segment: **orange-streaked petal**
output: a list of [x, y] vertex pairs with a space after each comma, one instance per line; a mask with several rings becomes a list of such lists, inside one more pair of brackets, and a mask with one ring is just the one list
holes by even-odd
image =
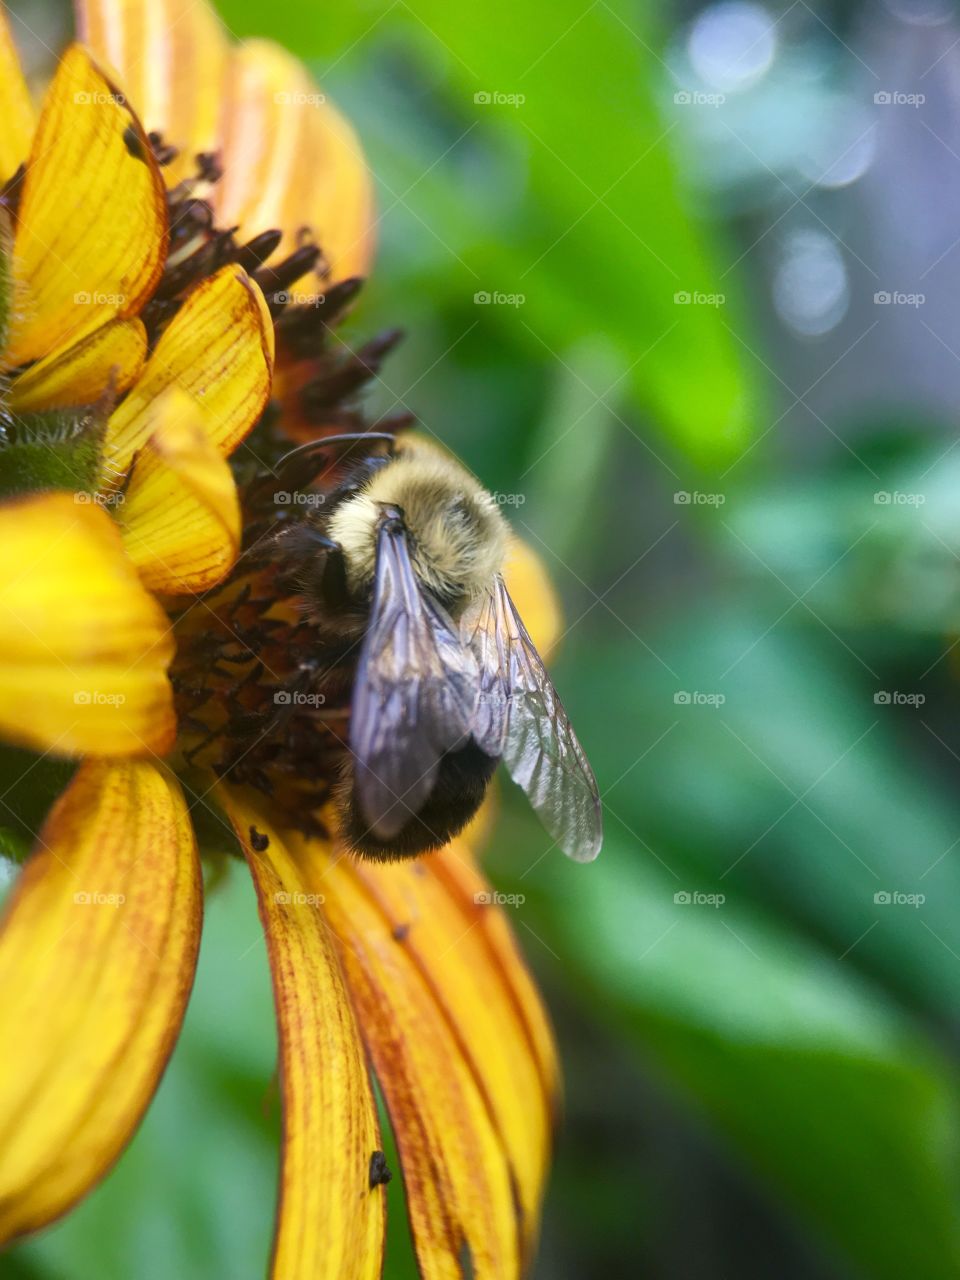
[[7, 181], [28, 157], [35, 124], [34, 112], [30, 96], [21, 68], [18, 54], [5, 14], [5, 5], [0, 11], [0, 119], [3, 123], [0, 133], [0, 183]]
[[284, 1115], [284, 1136], [280, 1204], [272, 1269], [273, 1280], [376, 1280], [382, 1267], [385, 1208], [383, 1186], [370, 1187], [371, 1156], [380, 1149], [378, 1119], [363, 1052], [336, 947], [284, 841], [262, 812], [259, 804], [226, 787], [220, 794], [236, 830], [254, 877], [270, 958], [277, 1013]]
[[[536, 1062], [503, 989], [501, 976], [470, 938], [470, 922], [464, 919], [458, 936], [456, 915], [425, 861], [401, 866], [363, 866], [348, 856], [331, 861], [316, 845], [288, 836], [289, 845], [310, 891], [325, 896], [325, 912], [338, 941], [350, 991], [392, 1122], [401, 1159], [416, 1252], [423, 1276], [459, 1278], [464, 1275], [509, 1280], [521, 1276], [532, 1224], [524, 1221], [523, 1205], [540, 1182], [544, 1157], [545, 1106], [536, 1075]], [[518, 1098], [510, 1101], [505, 1089], [507, 1064], [515, 1067]], [[508, 1115], [521, 1127], [508, 1138], [500, 1127]], [[511, 1168], [512, 1154], [518, 1154], [523, 1174]], [[428, 920], [428, 912], [440, 906], [441, 920]], [[493, 1009], [504, 1016], [504, 1024], [494, 1027]], [[482, 1056], [496, 1057], [496, 1068], [484, 1066]], [[479, 1020], [476, 1029], [466, 1023], [475, 1013]], [[532, 1143], [532, 1151], [518, 1152], [524, 1142]], [[477, 1003], [487, 999], [491, 1007], [484, 1012]], [[533, 1116], [521, 1115], [524, 1105], [532, 1108]]]
[[104, 483], [115, 482], [128, 468], [135, 452], [145, 445], [153, 430], [155, 402], [173, 386], [190, 395], [203, 408], [211, 442], [223, 456], [229, 455], [255, 425], [269, 397], [274, 355], [272, 322], [261, 291], [240, 267], [231, 264], [203, 282], [192, 292], [160, 338], [133, 390], [109, 419], [104, 454]]
[[233, 565], [239, 548], [241, 519], [237, 489], [229, 465], [212, 444], [202, 408], [186, 394], [174, 387], [152, 404], [154, 431], [137, 457], [119, 514], [124, 545], [144, 584], [154, 591], [177, 594], [203, 591], [219, 582]]
[[504, 579], [520, 615], [539, 653], [547, 660], [560, 640], [562, 628], [562, 618], [558, 602], [543, 562], [528, 544], [517, 538], [512, 538], [504, 570]]
[[165, 142], [180, 149], [180, 156], [163, 170], [169, 186], [194, 172], [194, 158], [198, 153], [213, 151], [217, 144], [223, 81], [229, 47], [221, 23], [206, 0], [75, 0], [78, 36], [102, 62], [114, 68], [148, 130], [161, 133]]
[[146, 330], [138, 318], [109, 320], [73, 346], [40, 360], [15, 379], [10, 389], [8, 403], [13, 411], [23, 413], [95, 404], [108, 390], [117, 395], [125, 393], [135, 381], [143, 365], [147, 347]]
[[24, 745], [65, 754], [117, 756], [163, 753], [172, 746], [176, 729], [172, 693], [166, 672], [175, 650], [167, 616], [141, 584], [123, 551], [119, 531], [107, 514], [83, 495], [52, 493], [0, 504], [0, 659], [0, 736]]
[[[308, 226], [331, 268], [330, 283], [367, 272], [372, 252], [372, 186], [362, 149], [352, 129], [318, 90], [301, 63], [281, 47], [265, 40], [250, 40], [232, 54], [227, 86], [222, 147], [224, 174], [213, 195], [221, 226], [239, 223], [244, 237], [277, 227], [286, 233], [280, 252], [288, 252], [297, 246], [299, 230]], [[310, 294], [310, 284], [301, 280], [293, 293]]]
[[85, 49], [73, 45], [64, 56], [45, 99], [29, 159], [18, 216], [13, 255], [14, 306], [3, 363], [9, 368], [47, 355], [60, 346], [70, 344], [112, 317], [134, 316], [151, 293], [161, 273], [167, 250], [166, 196], [161, 176], [139, 121], [118, 90], [93, 63]]
[[381, 866], [357, 860], [350, 869], [371, 903], [376, 904], [394, 940], [399, 939], [413, 966], [426, 982], [452, 1030], [496, 1125], [517, 1190], [528, 1258], [535, 1243], [545, 1179], [548, 1170], [555, 1105], [559, 1083], [552, 1037], [539, 999], [527, 1000], [533, 986], [491, 889], [469, 862], [465, 848], [455, 843], [433, 858]]
[[50, 814], [9, 905], [0, 935], [0, 1041], [5, 1047], [6, 1068], [0, 1075], [0, 1241], [43, 1226], [67, 1209], [102, 1177], [131, 1137], [154, 1092], [179, 1031], [193, 979], [200, 933], [201, 873], [188, 811], [177, 783], [148, 762], [89, 762], [82, 766]]

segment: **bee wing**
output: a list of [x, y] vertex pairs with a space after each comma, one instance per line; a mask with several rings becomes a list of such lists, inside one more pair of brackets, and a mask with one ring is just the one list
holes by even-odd
[[422, 590], [414, 572], [403, 531], [385, 523], [378, 536], [377, 562], [370, 619], [360, 655], [351, 716], [350, 744], [354, 759], [354, 786], [361, 813], [375, 835], [388, 840], [423, 806], [433, 788], [441, 755], [462, 745], [469, 735], [478, 697], [478, 674], [474, 656], [464, 645], [447, 613]]
[[479, 668], [480, 694], [473, 730], [474, 739], [488, 754], [501, 756], [512, 778], [522, 787], [548, 832], [571, 858], [588, 862], [598, 855], [603, 838], [600, 800], [596, 780], [554, 686], [514, 606], [502, 578], [498, 577], [492, 593], [477, 605], [465, 625], [467, 642], [476, 654]]

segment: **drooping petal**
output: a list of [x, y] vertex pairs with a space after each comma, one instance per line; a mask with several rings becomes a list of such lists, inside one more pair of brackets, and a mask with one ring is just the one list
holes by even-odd
[[4, 121], [0, 134], [0, 183], [7, 181], [28, 157], [34, 128], [34, 113], [28, 89], [21, 70], [19, 58], [5, 14], [4, 8], [0, 8], [0, 120]]
[[155, 402], [172, 387], [180, 388], [202, 406], [211, 442], [223, 456], [229, 455], [256, 423], [269, 397], [274, 355], [272, 322], [261, 291], [240, 267], [230, 264], [194, 289], [160, 338], [132, 391], [109, 419], [104, 452], [104, 483], [110, 483], [126, 472], [136, 451], [145, 445], [153, 430]]
[[0, 1073], [0, 1241], [42, 1226], [67, 1209], [100, 1179], [129, 1140], [152, 1096], [179, 1031], [193, 979], [200, 931], [201, 875], [190, 819], [178, 784], [147, 762], [88, 762], [82, 766], [49, 816], [11, 901], [0, 932], [0, 1034], [5, 1068]]
[[138, 456], [119, 513], [124, 545], [144, 584], [154, 591], [176, 594], [198, 592], [212, 586], [224, 577], [235, 561], [240, 542], [240, 509], [236, 486], [229, 466], [211, 442], [211, 434], [198, 403], [174, 387], [151, 405], [154, 430]]
[[272, 1269], [273, 1280], [376, 1280], [382, 1266], [385, 1211], [383, 1186], [371, 1186], [371, 1159], [380, 1147], [378, 1121], [362, 1048], [335, 945], [284, 841], [255, 802], [232, 789], [223, 788], [220, 796], [232, 820], [253, 875], [270, 958], [277, 1014], [284, 1115], [284, 1134], [280, 1202]]
[[162, 179], [139, 121], [117, 87], [106, 78], [83, 48], [73, 45], [64, 56], [44, 101], [24, 180], [13, 252], [14, 305], [3, 363], [10, 368], [41, 357], [80, 338], [112, 317], [135, 315], [154, 288], [163, 267], [167, 248], [166, 201]]
[[456, 843], [434, 858], [382, 867], [359, 861], [348, 868], [371, 903], [377, 907], [394, 940], [398, 939], [411, 963], [433, 994], [440, 1015], [448, 1022], [484, 1099], [500, 1139], [522, 1213], [521, 1230], [527, 1256], [535, 1242], [545, 1178], [548, 1169], [555, 1104], [559, 1083], [550, 1028], [491, 888], [469, 862], [466, 850]]
[[334, 861], [303, 841], [290, 844], [311, 891], [324, 895], [326, 915], [338, 940], [350, 990], [397, 1138], [417, 1256], [424, 1276], [505, 1280], [521, 1275], [535, 1234], [548, 1147], [553, 1085], [545, 1080], [523, 1008], [480, 919], [480, 913], [498, 909], [467, 901], [434, 871], [431, 860], [385, 866], [364, 864], [346, 856]]
[[108, 515], [82, 495], [52, 493], [4, 503], [0, 511], [0, 661], [0, 736], [27, 746], [66, 754], [87, 753], [101, 757], [167, 752], [176, 736], [172, 692], [165, 673], [175, 651], [167, 616], [142, 586], [124, 554], [118, 529]]
[[115, 396], [125, 393], [136, 379], [142, 367], [147, 347], [146, 330], [138, 318], [109, 320], [79, 342], [36, 362], [12, 382], [8, 399], [9, 406], [14, 412], [25, 413], [93, 404], [109, 389]]
[[[286, 233], [280, 253], [296, 248], [301, 228], [309, 228], [331, 268], [330, 283], [367, 272], [372, 254], [372, 186], [361, 148], [352, 128], [317, 89], [301, 63], [279, 46], [264, 40], [252, 40], [239, 47], [231, 57], [224, 116], [225, 126], [222, 148], [225, 175], [212, 195], [221, 225], [239, 224], [244, 237], [277, 227]], [[310, 291], [302, 280], [296, 289]]]
[[148, 131], [159, 131], [165, 142], [179, 148], [181, 154], [163, 171], [170, 186], [194, 171], [194, 156], [216, 149], [228, 44], [221, 23], [206, 0], [75, 0], [78, 36], [100, 60], [115, 69]]

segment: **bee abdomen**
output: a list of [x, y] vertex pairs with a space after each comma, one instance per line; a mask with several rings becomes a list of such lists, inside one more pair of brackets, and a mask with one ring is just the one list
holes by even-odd
[[352, 759], [348, 764], [336, 796], [341, 822], [341, 834], [348, 847], [361, 856], [383, 861], [413, 857], [442, 847], [459, 833], [475, 815], [483, 799], [498, 761], [485, 753], [471, 740], [465, 747], [441, 756], [436, 782], [427, 802], [394, 836], [383, 840], [370, 830], [359, 809], [353, 785]]

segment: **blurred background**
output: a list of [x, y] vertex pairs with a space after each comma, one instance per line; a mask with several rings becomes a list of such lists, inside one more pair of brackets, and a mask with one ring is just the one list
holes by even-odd
[[[960, 17], [946, 0], [681, 4], [615, 0], [391, 0], [220, 2], [233, 32], [275, 36], [309, 61], [322, 87], [354, 119], [378, 180], [378, 266], [349, 328], [357, 339], [400, 324], [408, 338], [383, 371], [371, 409], [412, 409], [501, 496], [515, 527], [545, 558], [568, 620], [555, 676], [604, 792], [608, 838], [596, 865], [567, 865], [507, 786], [487, 862], [498, 887], [526, 898], [510, 917], [550, 1003], [566, 1067], [567, 1095], [536, 1280], [594, 1280], [596, 1276], [935, 1279], [960, 1275], [960, 795], [960, 305]], [[268, 972], [247, 876], [234, 876], [212, 897], [187, 1030], [143, 1129], [110, 1178], [69, 1220], [0, 1262], [0, 1275], [49, 1280], [259, 1277], [272, 1225], [278, 1115]], [[70, 33], [66, 5], [16, 0], [12, 6], [54, 50]], [[395, 1182], [387, 1277], [414, 1275]]]

